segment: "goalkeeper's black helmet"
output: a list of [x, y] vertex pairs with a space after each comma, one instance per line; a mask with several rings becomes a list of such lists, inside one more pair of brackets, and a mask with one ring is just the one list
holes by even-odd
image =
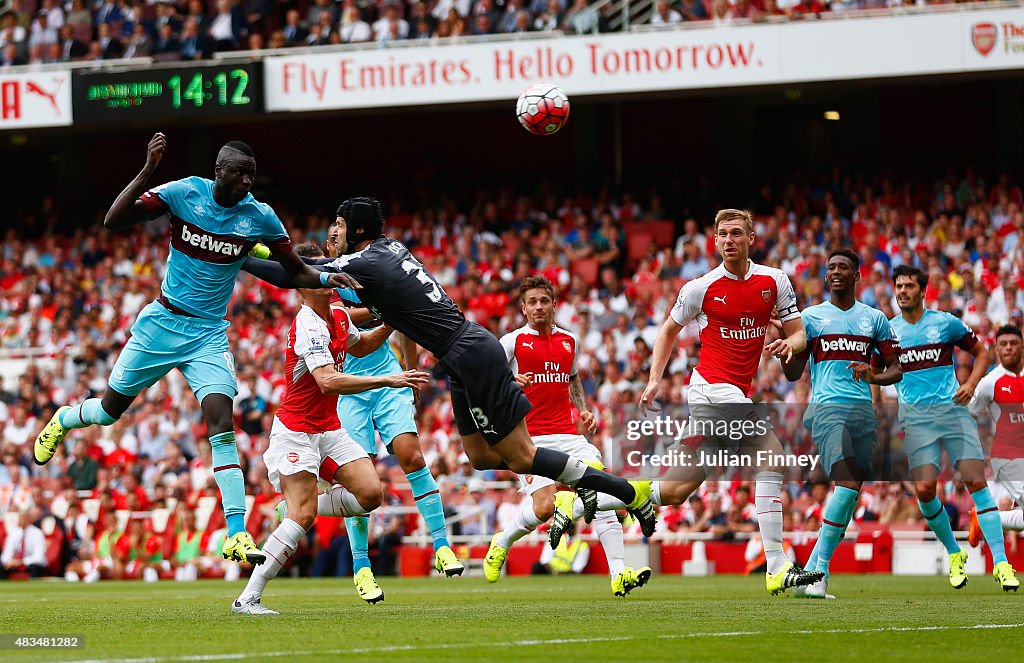
[[366, 197], [354, 197], [346, 200], [338, 207], [336, 215], [345, 219], [347, 230], [346, 238], [347, 242], [346, 253], [354, 253], [354, 247], [364, 241], [376, 239], [383, 234], [384, 226], [384, 219], [380, 202], [376, 198]]

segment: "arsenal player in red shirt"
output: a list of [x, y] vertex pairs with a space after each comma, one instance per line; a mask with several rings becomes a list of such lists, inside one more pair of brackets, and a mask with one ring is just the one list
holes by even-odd
[[[553, 285], [544, 275], [535, 275], [523, 278], [519, 288], [522, 311], [527, 320], [526, 325], [507, 334], [500, 339], [512, 372], [533, 407], [526, 415], [527, 428], [535, 446], [560, 451], [603, 470], [600, 450], [577, 432], [577, 423], [573, 416], [573, 408], [579, 411], [579, 420], [590, 434], [597, 430], [596, 417], [588, 410], [582, 382], [577, 372], [577, 356], [578, 340], [575, 334], [554, 325], [555, 298]], [[510, 547], [518, 540], [552, 517], [557, 484], [553, 479], [535, 475], [520, 475], [520, 492], [533, 496], [532, 500], [523, 502], [519, 513], [505, 530], [494, 535], [484, 563], [485, 576], [489, 582], [497, 582]], [[644, 585], [651, 576], [651, 568], [634, 569], [625, 566], [622, 528], [614, 510], [597, 511], [595, 518], [595, 529], [607, 557], [613, 594], [623, 597], [636, 587]]]
[[[978, 416], [988, 411], [995, 429], [991, 450], [991, 465], [993, 474], [1017, 503], [1017, 508], [999, 513], [1004, 530], [1024, 531], [1024, 415], [1024, 342], [1020, 328], [1013, 325], [1005, 325], [997, 329], [995, 351], [999, 364], [980, 381], [969, 406], [973, 415]], [[983, 537], [976, 511], [972, 508], [969, 543], [976, 547]]]
[[[783, 552], [781, 495], [783, 476], [777, 463], [784, 451], [765, 415], [747, 396], [763, 352], [768, 352], [786, 362], [806, 348], [806, 336], [791, 282], [783, 271], [751, 262], [748, 254], [755, 241], [752, 218], [747, 211], [725, 208], [716, 214], [714, 225], [715, 244], [724, 262], [709, 273], [685, 283], [655, 342], [648, 385], [640, 399], [640, 413], [661, 412], [656, 402], [660, 383], [680, 331], [693, 320], [700, 329], [701, 352], [698, 365], [692, 373], [688, 394], [691, 434], [713, 431], [719, 436], [704, 440], [704, 444], [742, 440], [747, 463], [758, 468], [755, 487], [755, 506], [767, 564], [766, 589], [775, 595], [791, 587], [808, 585], [824, 577], [821, 572], [808, 572], [788, 560]], [[652, 503], [660, 505], [681, 505], [703, 480], [703, 469], [699, 460], [693, 467], [673, 467], [661, 481], [652, 482]], [[560, 536], [560, 524], [576, 515], [578, 509], [558, 495], [555, 501], [556, 513], [550, 536]], [[774, 314], [781, 322], [783, 336], [765, 347], [765, 339]], [[619, 508], [613, 500], [600, 496], [599, 508]], [[692, 448], [701, 442], [700, 436], [680, 442]]]
[[[289, 381], [271, 431], [269, 447], [263, 456], [271, 483], [284, 494], [287, 510], [281, 514], [281, 522], [263, 547], [268, 560], [253, 572], [247, 585], [232, 607], [234, 613], [264, 615], [277, 613], [262, 606], [261, 597], [267, 582], [274, 578], [312, 526], [317, 514], [336, 516], [364, 515], [379, 506], [384, 495], [374, 466], [364, 449], [347, 434], [338, 417], [337, 397], [382, 387], [399, 388], [425, 386], [429, 374], [413, 370], [383, 376], [353, 376], [342, 373], [346, 354], [366, 355], [381, 346], [393, 330], [385, 326], [364, 334], [357, 329], [344, 309], [330, 307], [332, 288], [298, 289], [303, 305], [290, 328], [285, 356], [285, 371]], [[310, 243], [296, 248], [302, 257], [316, 257], [324, 255], [316, 244]], [[325, 494], [317, 497], [317, 477], [336, 484]], [[373, 602], [383, 599], [383, 592], [374, 585], [374, 596], [364, 598]]]

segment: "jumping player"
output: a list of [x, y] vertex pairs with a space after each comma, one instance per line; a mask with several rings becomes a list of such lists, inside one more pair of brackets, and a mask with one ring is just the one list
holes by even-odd
[[[278, 614], [261, 605], [261, 597], [268, 581], [274, 578], [313, 524], [321, 501], [330, 504], [332, 515], [365, 515], [380, 505], [383, 493], [374, 465], [362, 448], [350, 438], [338, 419], [337, 396], [384, 387], [398, 389], [426, 385], [429, 375], [416, 371], [374, 377], [353, 376], [342, 373], [346, 354], [365, 355], [381, 347], [392, 330], [385, 325], [362, 335], [351, 322], [345, 310], [331, 307], [331, 288], [299, 289], [303, 305], [291, 326], [285, 357], [286, 393], [275, 417], [264, 459], [272, 485], [284, 494], [287, 511], [263, 548], [269, 560], [254, 571], [247, 585], [232, 607], [233, 612], [240, 614]], [[337, 484], [317, 498], [317, 476]], [[297, 248], [304, 255], [322, 255], [316, 244], [304, 244]], [[377, 595], [365, 599], [374, 602], [384, 599], [378, 587]]]
[[[372, 314], [434, 354], [448, 374], [454, 412], [465, 451], [477, 469], [508, 469], [518, 473], [543, 476], [562, 482], [585, 494], [597, 491], [614, 495], [638, 518], [646, 535], [654, 532], [655, 516], [650, 501], [650, 483], [630, 482], [586, 465], [583, 461], [551, 449], [538, 449], [532, 442], [524, 420], [531, 406], [508, 368], [504, 351], [496, 338], [476, 323], [467, 321], [443, 289], [402, 244], [383, 235], [384, 221], [379, 201], [372, 198], [355, 198], [344, 201], [337, 211], [338, 241], [344, 255], [319, 268], [329, 273], [346, 272], [363, 284], [359, 295]], [[251, 257], [249, 270], [280, 287], [294, 287], [294, 282], [279, 265]]]
[[[792, 381], [799, 380], [809, 360], [812, 392], [804, 420], [819, 451], [822, 466], [835, 484], [835, 489], [825, 508], [817, 540], [806, 568], [823, 572], [823, 579], [805, 588], [797, 588], [793, 595], [811, 598], [835, 598], [827, 593], [830, 561], [856, 509], [863, 481], [872, 479], [878, 425], [873, 409], [870, 385], [891, 385], [903, 378], [898, 357], [898, 343], [883, 312], [855, 300], [856, 286], [860, 279], [860, 258], [850, 249], [838, 249], [830, 252], [826, 266], [826, 283], [831, 295], [830, 301], [804, 309], [801, 314], [808, 339], [808, 347], [783, 366], [786, 377]], [[876, 351], [881, 357], [885, 368], [877, 371], [871, 361]]]
[[[149, 142], [146, 162], [140, 173], [120, 193], [105, 216], [104, 226], [116, 232], [164, 215], [170, 216], [171, 236], [168, 263], [159, 298], [144, 308], [131, 329], [131, 337], [118, 356], [102, 398], [91, 398], [75, 407], [61, 406], [34, 441], [34, 461], [40, 465], [47, 463], [70, 430], [96, 424], [109, 426], [119, 419], [139, 393], [178, 367], [201, 405], [213, 453], [214, 474], [221, 492], [228, 533], [223, 549], [224, 558], [260, 564], [266, 559], [245, 530], [245, 490], [235, 440], [232, 418], [233, 399], [237, 392], [235, 370], [226, 332], [229, 323], [223, 319], [238, 271], [250, 250], [261, 240], [269, 247], [274, 257], [300, 287], [320, 287], [321, 277], [294, 253], [287, 232], [272, 209], [254, 199], [250, 192], [257, 166], [250, 146], [235, 140], [224, 145], [217, 155], [213, 181], [194, 176], [146, 190], [147, 184], [166, 150], [166, 136], [157, 132]], [[353, 285], [351, 279], [338, 279], [333, 283], [339, 287]]]
[[[686, 282], [656, 339], [648, 384], [639, 401], [641, 413], [661, 411], [656, 402], [661, 380], [679, 333], [691, 320], [698, 322], [702, 346], [699, 363], [691, 377], [689, 391], [691, 419], [699, 424], [730, 424], [738, 420], [766, 424], [766, 417], [747, 396], [763, 350], [785, 361], [806, 348], [806, 337], [791, 282], [782, 271], [753, 263], [748, 257], [755, 240], [752, 220], [748, 212], [725, 208], [716, 214], [714, 226], [716, 244], [724, 262], [705, 276]], [[804, 570], [788, 560], [783, 552], [781, 495], [783, 476], [773, 463], [782, 453], [782, 445], [769, 425], [763, 433], [746, 440], [747, 447], [770, 453], [753, 455], [752, 463], [762, 458], [755, 484], [755, 505], [767, 564], [766, 589], [776, 595], [791, 587], [808, 585], [823, 578], [822, 572]], [[692, 467], [653, 483], [652, 500], [657, 505], [681, 505], [700, 484]], [[553, 545], [573, 520], [587, 509], [560, 494], [555, 499], [556, 514], [549, 534]], [[773, 313], [778, 314], [784, 336], [765, 347], [765, 338]], [[601, 509], [620, 509], [622, 504], [604, 497], [598, 502]]]
[[[545, 276], [528, 276], [521, 281], [519, 288], [522, 310], [528, 324], [500, 338], [511, 369], [533, 407], [526, 417], [526, 423], [536, 447], [558, 450], [602, 468], [600, 451], [583, 436], [578, 434], [571, 413], [572, 405], [578, 409], [581, 421], [589, 433], [597, 431], [597, 420], [587, 407], [583, 386], [576, 367], [578, 340], [575, 335], [554, 325], [555, 298], [553, 286]], [[552, 517], [554, 510], [553, 498], [556, 492], [556, 482], [546, 477], [519, 475], [521, 491], [532, 496], [505, 530], [494, 535], [483, 564], [487, 581], [496, 582], [512, 544]], [[594, 520], [596, 532], [607, 557], [613, 595], [626, 596], [632, 589], [643, 586], [651, 576], [651, 568], [634, 569], [625, 566], [622, 527], [614, 511], [598, 511]]]
[[[338, 414], [350, 435], [372, 458], [377, 456], [376, 436], [378, 432], [389, 452], [394, 455], [407, 478], [417, 507], [432, 536], [435, 554], [434, 568], [449, 577], [463, 574], [464, 567], [450, 546], [447, 535], [443, 505], [438, 487], [423, 458], [415, 422], [414, 393], [411, 389], [378, 388], [339, 399]], [[368, 519], [364, 516], [347, 517], [345, 523], [352, 550], [354, 579], [357, 587], [376, 585], [368, 554]], [[347, 374], [362, 376], [379, 376], [400, 372], [403, 368], [389, 343], [362, 357], [351, 356], [346, 367]], [[355, 323], [362, 328], [373, 319], [352, 289], [337, 290], [343, 302], [352, 305], [347, 311]], [[399, 333], [405, 369], [414, 369], [417, 352], [415, 343]], [[326, 252], [331, 259], [341, 255], [338, 243], [339, 225], [332, 224], [328, 232]], [[369, 593], [359, 589], [361, 596]]]
[[[949, 555], [949, 581], [955, 589], [963, 588], [967, 582], [966, 565], [968, 554], [957, 542], [945, 509], [935, 495], [943, 447], [972, 494], [983, 534], [993, 556], [996, 577], [1005, 591], [1020, 586], [1006, 558], [999, 514], [985, 479], [984, 453], [979, 439], [977, 423], [966, 407], [989, 366], [989, 353], [970, 327], [949, 313], [924, 309], [923, 296], [928, 277], [921, 269], [901, 264], [893, 272], [894, 289], [901, 314], [891, 318], [890, 323], [900, 342], [900, 360], [904, 377], [897, 385], [900, 423], [906, 434], [905, 444], [920, 509], [926, 521]], [[973, 370], [965, 383], [959, 385], [956, 375], [954, 346], [967, 351], [974, 356]]]

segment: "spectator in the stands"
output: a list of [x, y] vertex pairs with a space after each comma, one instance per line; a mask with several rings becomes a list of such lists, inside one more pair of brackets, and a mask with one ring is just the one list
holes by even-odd
[[19, 514], [17, 526], [7, 533], [0, 559], [0, 577], [6, 578], [15, 573], [26, 573], [33, 578], [38, 578], [48, 574], [46, 550], [46, 539], [42, 531], [33, 523], [29, 511], [23, 511]]

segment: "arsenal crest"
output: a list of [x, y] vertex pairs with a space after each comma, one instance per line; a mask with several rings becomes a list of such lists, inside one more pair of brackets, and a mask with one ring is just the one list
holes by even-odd
[[764, 301], [769, 302], [771, 297], [771, 290], [769, 289], [762, 289], [761, 291], [761, 295], [764, 300]]
[[997, 39], [997, 29], [995, 24], [990, 22], [978, 23], [972, 26], [972, 44], [981, 56], [986, 56], [994, 49]]
[[291, 463], [296, 463], [299, 459], [299, 455], [295, 452], [289, 452], [287, 455], [287, 460]]
[[562, 344], [566, 352], [572, 352], [572, 350], [571, 346], [569, 342], [564, 340], [563, 339]]

